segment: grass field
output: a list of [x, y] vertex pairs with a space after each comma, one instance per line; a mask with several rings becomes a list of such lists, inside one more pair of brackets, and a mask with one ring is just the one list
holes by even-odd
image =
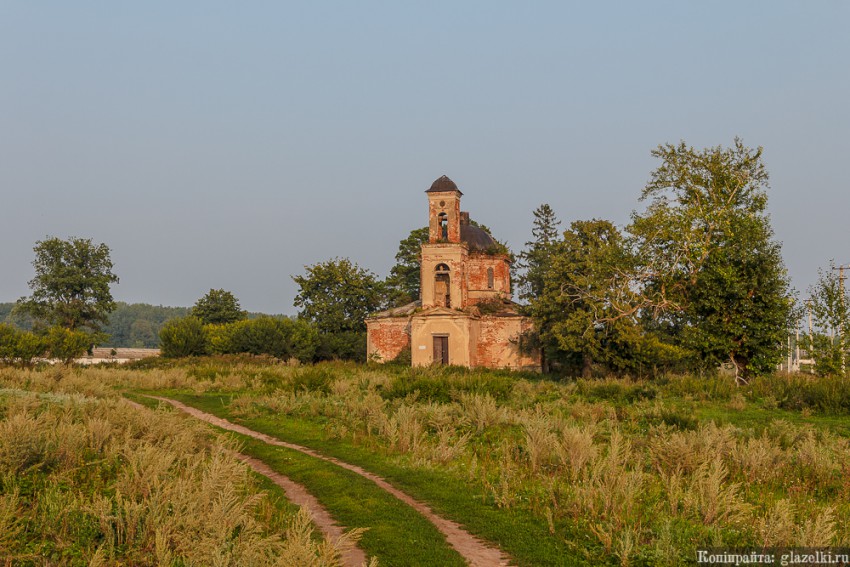
[[289, 504], [275, 485], [252, 473], [231, 455], [235, 444], [203, 427], [166, 412], [133, 407], [92, 378], [90, 371], [49, 370], [42, 372], [23, 372], [2, 368], [0, 377], [0, 556], [6, 565], [338, 565], [339, 549], [316, 535], [308, 517]]
[[[850, 444], [850, 387], [846, 380], [777, 375], [737, 389], [728, 378], [669, 377], [653, 382], [626, 380], [554, 381], [538, 376], [447, 368], [415, 370], [401, 367], [334, 364], [295, 368], [260, 359], [203, 359], [143, 368], [102, 368], [38, 371], [0, 370], [4, 431], [23, 420], [56, 413], [67, 420], [67, 399], [89, 400], [73, 407], [103, 406], [129, 412], [115, 397], [154, 393], [167, 396], [287, 441], [298, 443], [374, 472], [506, 552], [517, 565], [678, 565], [693, 562], [700, 547], [846, 546], [850, 544]], [[235, 444], [306, 487], [348, 528], [367, 527], [360, 546], [383, 565], [454, 565], [463, 563], [420, 515], [331, 464], [244, 438], [229, 441], [199, 426], [178, 428], [172, 411], [147, 412], [148, 428], [176, 427], [194, 439], [167, 444], [175, 462], [211, 463], [222, 452], [215, 447]], [[90, 448], [87, 459], [112, 463], [96, 482], [89, 476], [70, 492], [80, 499], [124, 495], [114, 488], [128, 464], [103, 447], [123, 446], [124, 455], [136, 454], [144, 444], [121, 446], [129, 434], [112, 424], [103, 446]], [[285, 546], [294, 516], [278, 496], [246, 509], [257, 523], [251, 537]], [[0, 538], [0, 547], [23, 559], [38, 545], [60, 550], [69, 533], [50, 534], [14, 520]], [[46, 484], [24, 490], [10, 479], [21, 475], [4, 472], [1, 509], [32, 509], [34, 518], [43, 498], [55, 497]], [[92, 527], [86, 544], [74, 544], [66, 562], [102, 554], [126, 553], [106, 537], [108, 530]], [[57, 474], [56, 464], [34, 466], [43, 456], [29, 457], [15, 467], [36, 479]], [[5, 472], [21, 461], [3, 440], [0, 436], [0, 464]], [[250, 502], [259, 485], [243, 470], [242, 492]], [[155, 527], [151, 541], [140, 538], [133, 549], [158, 550]], [[109, 423], [133, 418], [96, 411], [97, 417]], [[186, 484], [202, 482], [187, 463]], [[25, 446], [51, 446], [49, 439], [37, 437]], [[94, 417], [76, 408], [82, 425]], [[160, 476], [168, 480], [182, 469], [177, 467]], [[314, 556], [321, 550], [313, 536]]]

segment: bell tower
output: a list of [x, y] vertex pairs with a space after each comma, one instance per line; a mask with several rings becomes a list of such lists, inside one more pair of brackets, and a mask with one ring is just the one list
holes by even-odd
[[429, 244], [444, 243], [460, 244], [461, 240], [460, 227], [461, 222], [460, 215], [460, 200], [462, 193], [451, 179], [444, 175], [434, 181], [430, 189], [426, 191], [429, 201]]
[[421, 299], [423, 308], [440, 307], [462, 310], [466, 304], [466, 296], [464, 283], [466, 278], [465, 265], [468, 250], [462, 239], [461, 228], [463, 221], [460, 209], [460, 200], [462, 193], [451, 179], [444, 175], [434, 181], [426, 192], [429, 204], [429, 236], [428, 243], [422, 245], [421, 270]]

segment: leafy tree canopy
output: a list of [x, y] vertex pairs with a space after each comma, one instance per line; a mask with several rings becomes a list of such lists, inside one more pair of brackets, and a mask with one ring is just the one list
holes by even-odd
[[559, 362], [562, 368], [579, 371], [583, 377], [590, 377], [595, 367], [611, 372], [649, 373], [659, 368], [668, 368], [679, 360], [681, 353], [672, 346], [664, 344], [643, 328], [635, 316], [620, 317], [612, 310], [617, 286], [610, 286], [631, 269], [634, 260], [620, 231], [609, 221], [595, 219], [590, 221], [576, 221], [564, 232], [563, 240], [548, 242], [545, 268], [540, 271], [542, 290], [540, 295], [531, 299], [530, 310], [538, 329], [541, 345], [551, 360]]
[[203, 324], [223, 324], [235, 322], [246, 318], [246, 313], [241, 310], [238, 299], [230, 292], [223, 289], [210, 289], [210, 291], [196, 302], [190, 313], [193, 316], [198, 318]]
[[386, 282], [389, 297], [388, 301], [390, 305], [397, 306], [403, 305], [419, 299], [421, 282], [421, 245], [428, 242], [429, 234], [428, 226], [412, 230], [406, 238], [400, 241], [398, 251], [395, 257], [396, 263], [392, 268]]
[[634, 215], [629, 229], [639, 261], [632, 280], [620, 286], [622, 299], [629, 297], [629, 290], [638, 290], [629, 301], [617, 301], [620, 314], [650, 309], [659, 317], [682, 329], [681, 343], [695, 351], [708, 367], [715, 367], [722, 362], [732, 362], [739, 378], [772, 370], [780, 359], [793, 302], [779, 244], [774, 239], [766, 211], [768, 175], [762, 160], [762, 149], [749, 149], [737, 138], [731, 148], [715, 147], [697, 150], [682, 143], [659, 146], [652, 154], [663, 162], [653, 173], [642, 194], [642, 199], [651, 201], [644, 213]]
[[346, 258], [337, 258], [305, 267], [305, 275], [292, 276], [300, 288], [293, 305], [300, 308], [299, 317], [313, 322], [321, 333], [360, 332], [365, 331], [365, 317], [385, 307], [385, 285], [371, 272], [360, 267]]
[[849, 341], [847, 336], [850, 331], [850, 296], [840, 277], [834, 262], [830, 261], [829, 269], [818, 269], [818, 281], [809, 288], [809, 299], [807, 304], [811, 312], [816, 332], [810, 338], [812, 343], [808, 347], [815, 361], [815, 370], [822, 375], [840, 375], [846, 371], [846, 354]]
[[37, 275], [28, 283], [33, 293], [30, 297], [21, 298], [18, 302], [17, 309], [30, 315], [42, 326], [58, 325], [70, 330], [87, 330], [98, 332], [108, 320], [108, 314], [116, 307], [109, 286], [118, 282], [118, 277], [112, 272], [113, 266], [108, 245], [94, 244], [91, 239], [73, 238], [67, 240], [51, 237], [36, 243], [34, 250], [36, 256], [33, 265]]

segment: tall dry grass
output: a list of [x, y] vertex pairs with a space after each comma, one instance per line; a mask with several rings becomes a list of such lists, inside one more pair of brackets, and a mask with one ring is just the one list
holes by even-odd
[[[743, 544], [795, 545], [802, 541], [822, 541], [835, 545], [850, 542], [850, 527], [836, 519], [850, 513], [850, 505], [833, 503], [839, 495], [850, 495], [850, 483], [841, 482], [841, 471], [850, 469], [850, 449], [845, 439], [777, 419], [759, 431], [709, 421], [701, 423], [664, 400], [664, 384], [649, 387], [635, 381], [568, 384], [516, 380], [508, 393], [500, 380], [491, 392], [477, 375], [430, 372], [436, 382], [424, 386], [421, 372], [397, 385], [398, 370], [383, 372], [370, 367], [359, 374], [348, 369], [322, 391], [282, 391], [271, 395], [246, 392], [233, 405], [256, 412], [279, 412], [302, 417], [321, 416], [327, 430], [387, 454], [412, 457], [405, 466], [439, 469], [479, 484], [495, 507], [509, 511], [522, 507], [540, 515], [555, 535], [567, 525], [581, 525], [599, 548], [625, 565], [640, 557], [652, 557], [657, 564], [677, 565], [698, 545]], [[724, 387], [709, 388], [692, 379], [670, 379], [669, 391], [690, 401], [716, 399], [728, 407], [736, 392]]]
[[[102, 369], [57, 376], [36, 372], [11, 375], [0, 369], [0, 386], [19, 388], [26, 382], [62, 396], [85, 390], [106, 398], [123, 388], [174, 388], [196, 392], [224, 392], [232, 400], [231, 409], [246, 417], [285, 415], [320, 421], [325, 432], [390, 457], [400, 466], [438, 470], [468, 482], [494, 506], [509, 514], [518, 508], [538, 515], [556, 538], [579, 529], [588, 556], [604, 551], [618, 563], [682, 564], [698, 545], [850, 545], [850, 484], [845, 479], [850, 467], [850, 445], [847, 440], [827, 431], [778, 419], [752, 428], [697, 420], [687, 408], [712, 401], [734, 412], [748, 411], [759, 403], [751, 394], [722, 382], [683, 377], [650, 384], [630, 380], [570, 383], [517, 379], [483, 373], [432, 370], [409, 372], [395, 368], [332, 366], [311, 369], [202, 362], [196, 367], [142, 371]], [[102, 416], [90, 416], [86, 436], [69, 437], [70, 448], [85, 442], [103, 452], [113, 438]], [[18, 464], [32, 460], [24, 438], [8, 450]], [[13, 520], [4, 520], [3, 511], [21, 505], [10, 490], [0, 502], [0, 520], [15, 529]], [[147, 468], [144, 461], [132, 465], [148, 478], [157, 479], [157, 468]], [[155, 491], [155, 483], [144, 490]]]
[[265, 494], [258, 489], [250, 471], [232, 455], [232, 447], [205, 428], [171, 413], [136, 408], [117, 398], [104, 399], [73, 393], [57, 393], [60, 389], [94, 391], [103, 386], [87, 384], [91, 376], [100, 376], [102, 371], [55, 378], [35, 375], [3, 376], [4, 380], [45, 387], [43, 393], [7, 388], [0, 392], [0, 556], [14, 562], [45, 561], [51, 564], [216, 565], [294, 565], [327, 566], [340, 565], [341, 545], [315, 538], [307, 515], [286, 516], [276, 508], [270, 515]]

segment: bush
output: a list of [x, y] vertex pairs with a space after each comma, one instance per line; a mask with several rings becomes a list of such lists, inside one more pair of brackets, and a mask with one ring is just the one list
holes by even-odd
[[236, 325], [234, 324], [208, 324], [203, 326], [206, 337], [207, 345], [206, 349], [209, 354], [215, 355], [230, 354], [234, 352], [232, 348], [232, 335]]
[[17, 336], [19, 332], [15, 328], [8, 324], [0, 323], [0, 360], [10, 364], [15, 358], [14, 353], [16, 349], [18, 337]]
[[74, 359], [83, 355], [90, 347], [93, 343], [92, 336], [85, 332], [67, 329], [56, 326], [49, 329], [48, 333], [46, 338], [50, 357], [61, 361], [66, 364], [71, 363]]
[[166, 323], [160, 331], [160, 347], [162, 356], [171, 358], [203, 355], [207, 353], [207, 336], [203, 325], [199, 319], [190, 316], [185, 318], [174, 319]]
[[412, 363], [412, 348], [410, 344], [409, 344], [403, 348], [394, 359], [390, 361], [391, 364], [400, 365], [404, 367], [410, 367]]
[[386, 399], [403, 398], [415, 393], [420, 400], [447, 403], [459, 398], [462, 393], [483, 395], [487, 394], [497, 401], [504, 401], [509, 398], [516, 378], [508, 374], [504, 375], [488, 371], [471, 371], [465, 368], [448, 366], [448, 367], [408, 368], [401, 372], [390, 385], [380, 394]]
[[212, 354], [240, 354], [269, 355], [284, 360], [294, 358], [302, 362], [309, 362], [313, 360], [318, 344], [318, 335], [314, 327], [305, 321], [264, 317], [241, 321], [224, 325], [208, 325], [204, 327], [207, 337], [207, 351]]
[[607, 401], [617, 404], [633, 403], [642, 400], [653, 400], [657, 395], [657, 390], [654, 386], [643, 383], [629, 383], [623, 380], [614, 380], [610, 379], [594, 381], [581, 379], [577, 381], [578, 392], [590, 400]]
[[8, 364], [19, 364], [23, 366], [31, 366], [36, 358], [42, 357], [47, 353], [49, 345], [46, 337], [40, 336], [28, 331], [20, 331], [7, 324], [0, 324], [0, 360]]
[[316, 392], [321, 392], [326, 394], [330, 392], [330, 384], [336, 379], [335, 370], [319, 366], [315, 366], [299, 370], [292, 379], [291, 386], [292, 390], [296, 392], [302, 390]]
[[318, 347], [316, 351], [316, 360], [347, 360], [359, 362], [365, 362], [366, 358], [366, 332], [361, 332], [347, 331], [349, 332], [327, 333], [319, 335]]
[[801, 374], [778, 375], [761, 377], [752, 381], [750, 386], [753, 394], [757, 397], [764, 399], [773, 398], [776, 402], [778, 407], [787, 410], [796, 410], [809, 409], [826, 413], [845, 414], [850, 413], [850, 379], [840, 376], [827, 376], [819, 377]]

